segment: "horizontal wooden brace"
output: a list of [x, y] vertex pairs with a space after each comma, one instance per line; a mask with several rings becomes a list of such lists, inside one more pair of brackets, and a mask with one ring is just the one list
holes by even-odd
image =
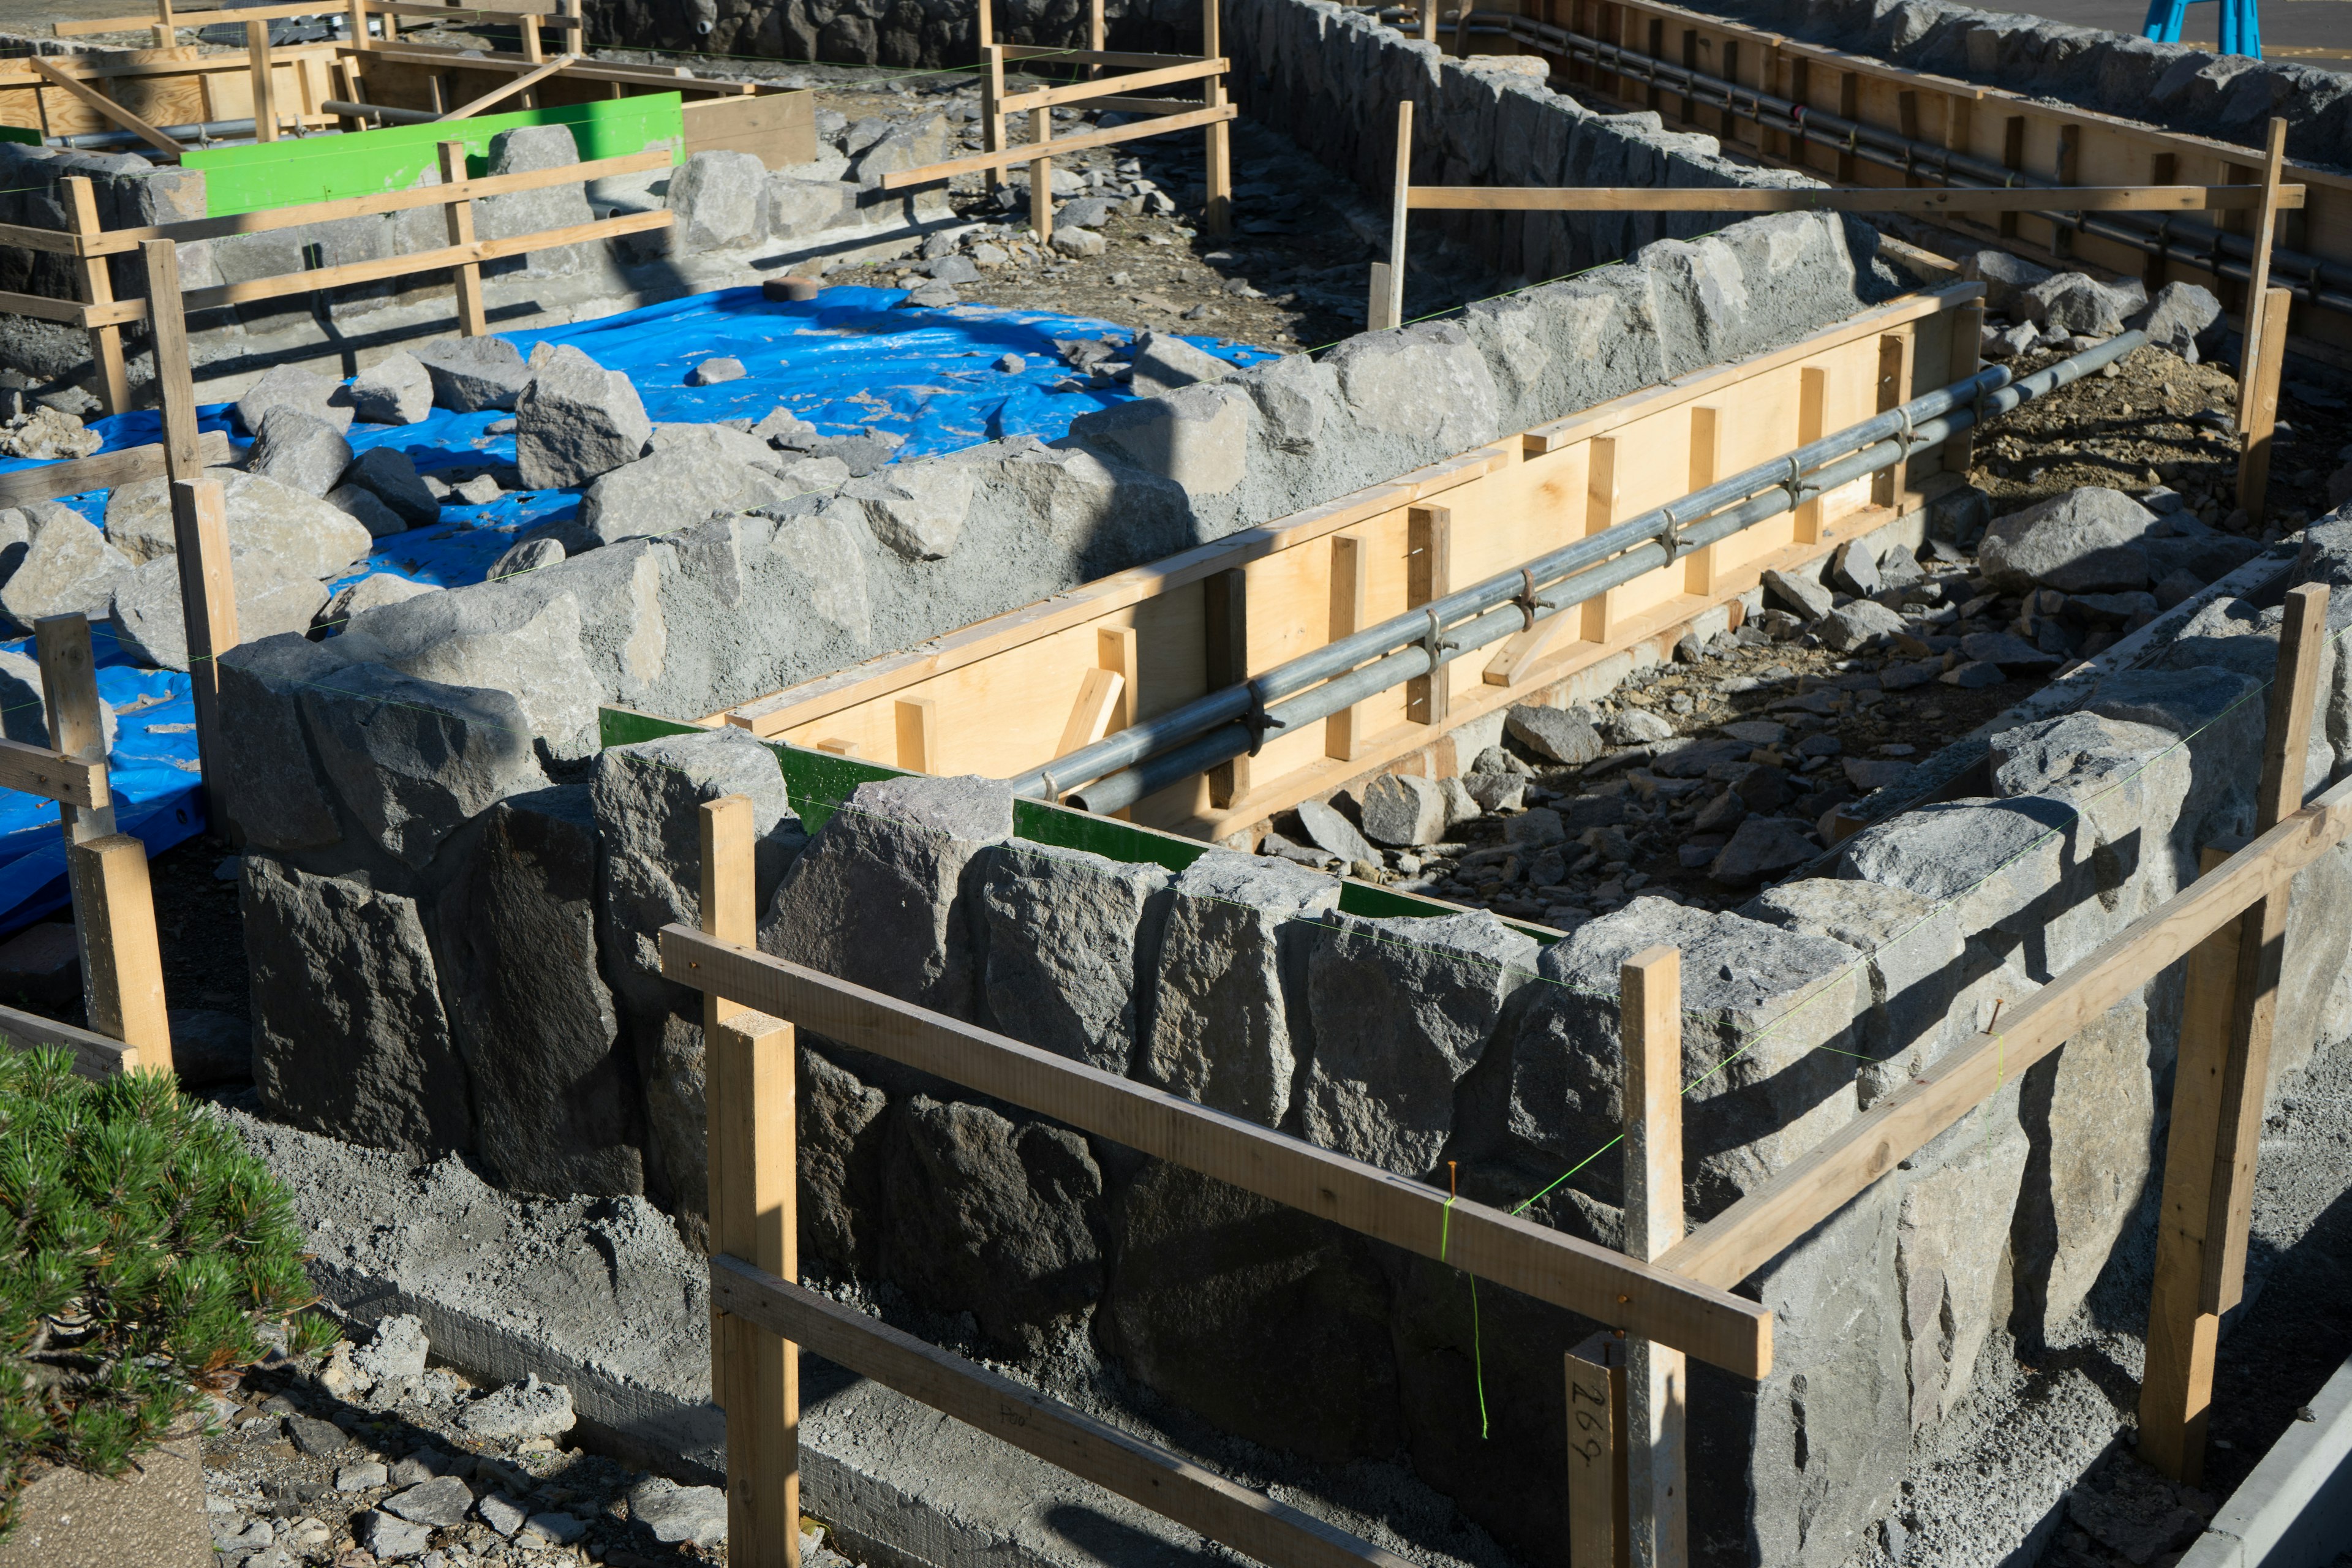
[[[482, 240], [421, 252], [187, 291], [183, 298], [184, 310], [193, 312], [257, 300], [310, 292], [600, 239], [669, 226], [674, 215], [667, 209], [616, 216], [587, 224], [491, 240]], [[123, 324], [148, 319], [148, 301], [137, 299], [79, 308], [83, 325]], [[0, 296], [0, 310], [7, 309], [6, 300], [22, 296]]]
[[1051, 46], [998, 45], [1007, 64], [1024, 60], [1036, 60], [1057, 64], [1078, 65], [1100, 65], [1125, 68], [1147, 68], [1168, 64], [1188, 62], [1200, 58], [1184, 55], [1056, 48]]
[[1469, 1200], [1452, 1201], [1433, 1188], [1227, 1114], [682, 925], [671, 924], [659, 936], [666, 977], [1039, 1113], [1429, 1258], [1439, 1258], [1498, 1284], [1678, 1349], [1745, 1377], [1762, 1377], [1771, 1366], [1772, 1312], [1759, 1304], [1675, 1277], [1617, 1252]]
[[[1822, 211], [1899, 213], [2244, 210], [2261, 206], [2263, 187], [2252, 185], [1965, 188], [1724, 188], [1510, 187], [1408, 186], [1407, 207], [1419, 210], [1610, 211]], [[2280, 207], [2302, 207], [2306, 189], [2295, 185], [2281, 187]]]
[[[84, 81], [249, 72], [250, 61], [243, 49], [182, 59], [117, 58], [110, 55], [58, 55], [0, 60], [0, 88], [37, 89], [48, 85], [30, 63], [36, 58], [46, 61], [64, 74]], [[308, 59], [331, 58], [341, 51], [339, 45], [323, 43], [307, 46], [291, 46], [272, 51], [273, 63], [283, 67]], [[142, 30], [151, 29], [156, 24], [151, 19], [139, 25]]]
[[[563, 29], [584, 26], [583, 21], [559, 11], [537, 11], [524, 7], [487, 5], [450, 6], [367, 0], [370, 14], [460, 19], [474, 16], [516, 18], [537, 16], [542, 28]], [[290, 3], [262, 6], [175, 13], [169, 21], [173, 28], [194, 28], [215, 24], [234, 24], [336, 14], [341, 8], [314, 0], [294, 0]], [[163, 24], [161, 16], [152, 15], [56, 23], [53, 35], [59, 37], [149, 31]]]
[[1248, 1556], [1286, 1568], [1410, 1568], [1402, 1557], [999, 1374], [723, 1252], [709, 1258], [710, 1305], [899, 1393]]
[[1223, 74], [1229, 68], [1225, 58], [1191, 59], [1178, 64], [1123, 76], [1112, 77], [1006, 96], [999, 105], [1000, 111], [1008, 114], [1101, 98], [1111, 94]]
[[1133, 124], [1043, 142], [1034, 142], [885, 174], [882, 188], [891, 190], [942, 182], [957, 175], [1016, 165], [1096, 148], [1233, 120], [1238, 114], [1235, 105], [1226, 104], [1140, 121]]
[[79, 1027], [11, 1007], [0, 1006], [0, 1045], [20, 1049], [41, 1047], [61, 1047], [73, 1054], [75, 1072], [86, 1079], [100, 1079], [136, 1069], [142, 1065], [139, 1047]]
[[[100, 490], [166, 475], [163, 446], [151, 444], [77, 459], [48, 463], [0, 475], [0, 507], [20, 507], [29, 502]], [[205, 431], [198, 437], [197, 454], [201, 467], [224, 466], [230, 460], [233, 452], [226, 432]]]
[[106, 764], [77, 759], [48, 749], [0, 739], [0, 790], [13, 790], [89, 809], [103, 809], [110, 804]]
[[2331, 788], [2205, 876], [2105, 942], [2079, 963], [2003, 1016], [2000, 1031], [1968, 1039], [1664, 1254], [1660, 1266], [1695, 1281], [1728, 1289], [1749, 1275], [1998, 1091], [2261, 900], [2288, 888], [2295, 873], [2352, 835], [2352, 779]]
[[[413, 45], [373, 44], [363, 49], [340, 45], [338, 53], [360, 58], [421, 65], [452, 70], [507, 70], [520, 74], [538, 69], [544, 62], [505, 52], [477, 52], [446, 47]], [[728, 97], [758, 94], [763, 83], [698, 79], [684, 68], [670, 69], [582, 62], [568, 68], [566, 74], [577, 79], [635, 84], [672, 90], [713, 92]]]
[[494, 105], [523, 92], [541, 80], [560, 74], [581, 60], [581, 55], [566, 53], [473, 100], [450, 110], [440, 118], [446, 121], [467, 119]]

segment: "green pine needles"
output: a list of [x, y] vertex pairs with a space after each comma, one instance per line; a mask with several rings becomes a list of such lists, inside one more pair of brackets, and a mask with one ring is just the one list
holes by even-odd
[[[77, 1077], [64, 1050], [21, 1052], [0, 1047], [0, 1535], [14, 1524], [14, 1499], [40, 1460], [118, 1475], [199, 1401], [201, 1389], [223, 1387], [270, 1351], [263, 1332], [313, 1303], [289, 1194], [223, 1119], [181, 1096], [169, 1074], [141, 1072], [94, 1082]], [[333, 1324], [308, 1315], [289, 1326], [287, 1349], [299, 1354], [333, 1342]]]

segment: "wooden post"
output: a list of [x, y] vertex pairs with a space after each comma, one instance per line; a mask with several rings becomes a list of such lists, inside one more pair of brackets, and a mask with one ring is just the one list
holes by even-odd
[[157, 21], [153, 28], [154, 46], [161, 50], [175, 47], [175, 23], [172, 0], [157, 0]]
[[[1032, 227], [1040, 243], [1051, 243], [1055, 205], [1052, 191], [1052, 159], [1048, 156], [1042, 156], [1030, 162], [1030, 214]], [[1041, 149], [1050, 146], [1052, 132], [1052, 115], [1050, 108], [1037, 108], [1030, 112], [1031, 144]]]
[[[1107, 48], [1107, 29], [1104, 0], [1088, 0], [1088, 49], [1098, 54]], [[1103, 69], [1098, 63], [1088, 68], [1088, 79], [1098, 79]]]
[[1393, 159], [1393, 180], [1388, 261], [1372, 265], [1367, 331], [1387, 331], [1402, 325], [1413, 115], [1413, 103], [1409, 100], [1398, 103]]
[[142, 242], [141, 250], [150, 300], [149, 321], [163, 426], [163, 443], [167, 478], [176, 480], [195, 479], [202, 470], [198, 453], [199, 418], [193, 388], [192, 364], [182, 304], [182, 289], [174, 241], [159, 239]]
[[68, 845], [69, 883], [74, 890], [76, 923], [80, 942], [89, 1028], [138, 1048], [140, 1066], [171, 1073], [173, 1062], [145, 844], [134, 836], [117, 833]]
[[2259, 532], [2267, 505], [2267, 491], [2292, 293], [2284, 288], [2269, 288], [2260, 297], [2260, 308], [2246, 311], [2250, 337], [2255, 345], [2251, 369], [2242, 385], [2242, 449], [2237, 476], [2237, 501]]
[[[988, 41], [988, 13], [983, 0], [982, 12], [983, 74], [982, 113], [984, 152], [1001, 152], [1005, 144], [1005, 118], [1001, 106], [1005, 94], [1003, 47]], [[984, 179], [991, 192], [1000, 189], [1004, 183], [1002, 165], [989, 169]]]
[[1624, 1341], [1614, 1333], [1595, 1333], [1565, 1354], [1569, 1456], [1566, 1502], [1570, 1568], [1625, 1568], [1628, 1544]]
[[1123, 685], [1105, 733], [1117, 732], [1131, 726], [1137, 719], [1138, 635], [1133, 626], [1097, 628], [1097, 668], [1120, 675]]
[[[1639, 952], [1621, 966], [1621, 1028], [1624, 1052], [1625, 1251], [1642, 1261], [1654, 1261], [1684, 1238], [1679, 950], [1661, 945]], [[1626, 1442], [1631, 1563], [1640, 1568], [1681, 1568], [1687, 1561], [1685, 1446], [1686, 1367], [1684, 1353], [1630, 1335], [1626, 1342]]]
[[[121, 326], [110, 324], [89, 328], [88, 334], [99, 382], [98, 392], [109, 414], [123, 413], [131, 406]], [[84, 239], [101, 232], [92, 184], [88, 177], [76, 175], [64, 180], [68, 216], [74, 234]], [[84, 301], [96, 306], [113, 302], [108, 257], [90, 256], [79, 258], [76, 264]]]
[[[2215, 1142], [2209, 1228], [2219, 1235], [2205, 1247], [2201, 1305], [2206, 1312], [2225, 1313], [2241, 1300], [2255, 1168], [2268, 1080], [2271, 1037], [2276, 1011], [2289, 894], [2284, 889], [2264, 899], [2242, 917], [2229, 1057], [2223, 1074], [2219, 1127]], [[2270, 831], [2303, 804], [2308, 740], [2326, 638], [2328, 588], [2315, 583], [2288, 592], [2277, 672], [2272, 688], [2254, 832]]]
[[[1858, 121], [1860, 117], [1858, 100], [1859, 74], [1850, 69], [1840, 73], [1838, 84], [1838, 114], [1849, 121]], [[1850, 140], [1840, 146], [1835, 155], [1835, 179], [1839, 184], [1852, 185], [1856, 182], [1857, 160]]]
[[[1828, 367], [1802, 367], [1801, 374], [1797, 444], [1801, 447], [1822, 438], [1827, 432], [1825, 420], [1829, 379]], [[1794, 510], [1794, 543], [1815, 543], [1822, 538], [1822, 503], [1818, 498], [1800, 502]]]
[[[2004, 123], [2002, 165], [2011, 171], [2022, 172], [2024, 165], [2024, 144], [2027, 122], [2023, 116], [2008, 116]], [[2015, 238], [2019, 233], [2019, 214], [2013, 210], [1999, 214], [1997, 224], [1998, 234], [2004, 238]]]
[[250, 66], [257, 142], [275, 142], [278, 134], [275, 107], [271, 52], [268, 21], [250, 21], [246, 24], [247, 48]]
[[349, 0], [349, 16], [350, 47], [362, 52], [371, 47], [371, 37], [369, 0]]
[[[721, 940], [749, 945], [756, 941], [756, 900], [754, 826], [751, 805], [748, 796], [731, 795], [703, 803], [698, 811], [700, 930]], [[706, 1211], [714, 1245], [725, 1194], [719, 1191], [715, 1150], [707, 1146], [716, 1129], [716, 1101], [706, 1094]], [[714, 1395], [723, 1404], [728, 1383], [725, 1356], [730, 1343], [719, 1309], [711, 1308]], [[703, 994], [702, 1023], [707, 1051], [722, 1021], [743, 1009], [713, 992]]]
[[[451, 268], [461, 331], [465, 336], [482, 336], [488, 331], [479, 264], [467, 261]], [[472, 244], [476, 237], [470, 200], [451, 201], [445, 208], [447, 238], [452, 246]], [[467, 176], [465, 143], [460, 140], [438, 143], [438, 159], [443, 184], [460, 184]]]
[[[1434, 506], [1414, 506], [1408, 509], [1407, 607], [1427, 605], [1451, 592], [1451, 510]], [[1410, 679], [1405, 685], [1408, 721], [1431, 725], [1443, 725], [1450, 710], [1450, 666], [1438, 666], [1426, 674]]]
[[[1587, 506], [1584, 536], [1590, 537], [1615, 525], [1620, 500], [1620, 489], [1617, 472], [1617, 439], [1612, 437], [1596, 437], [1588, 442]], [[1613, 588], [1583, 602], [1581, 635], [1584, 641], [1604, 643], [1612, 639], [1618, 602], [1618, 590]]]
[[[786, 1022], [748, 1010], [729, 1016], [707, 1039], [710, 1251], [740, 1258], [787, 1280], [797, 1280], [795, 1030]], [[744, 1319], [719, 1312], [713, 1355], [714, 1386], [727, 1423], [727, 1489], [731, 1559], [751, 1568], [798, 1568], [800, 1514], [797, 1457], [799, 1401], [797, 1346]]]
[[1084, 671], [1078, 692], [1054, 754], [1055, 758], [1069, 755], [1107, 736], [1125, 693], [1126, 679], [1116, 671], [1097, 668]]
[[220, 716], [219, 658], [240, 642], [223, 485], [212, 479], [173, 479], [170, 489], [187, 650], [207, 819], [215, 831], [226, 832], [227, 823], [220, 789], [221, 771], [229, 749]]
[[929, 773], [940, 772], [938, 705], [935, 700], [919, 697], [896, 699], [894, 706], [898, 766], [909, 772]]
[[[1911, 339], [1905, 333], [1886, 333], [1880, 336], [1875, 395], [1875, 412], [1886, 412], [1902, 405], [1909, 380]], [[1874, 504], [1893, 508], [1907, 489], [1908, 455], [1872, 477], [1872, 500]]]
[[[2056, 178], [2059, 186], [2080, 184], [2081, 125], [2066, 124], [2060, 127]], [[2053, 256], [2063, 260], [2074, 256], [2074, 230], [2053, 218], [2051, 222], [2050, 248]]]
[[[1238, 567], [1213, 574], [1203, 580], [1206, 690], [1216, 691], [1248, 679], [1247, 586], [1245, 571]], [[1247, 795], [1251, 786], [1251, 759], [1244, 755], [1208, 770], [1211, 805], [1221, 808], [1231, 806]]]
[[[1333, 535], [1327, 642], [1335, 641], [1364, 628], [1367, 608], [1370, 552], [1358, 536], [1340, 534]], [[1340, 760], [1352, 760], [1361, 738], [1358, 732], [1358, 710], [1352, 706], [1330, 715], [1325, 721], [1325, 755]]]
[[[1982, 326], [1985, 311], [1981, 300], [1956, 308], [1950, 318], [1945, 384], [1954, 384], [1978, 374], [1981, 367]], [[1966, 476], [1972, 463], [1972, 427], [1948, 437], [1942, 445], [1941, 471]]]
[[[2203, 1307], [2204, 1259], [2209, 1241], [2218, 1240], [2211, 1228], [2212, 1173], [2235, 1001], [2241, 922], [2228, 922], [2192, 951], [2188, 961], [2139, 1407], [2138, 1457], [2145, 1463], [2187, 1486], [2200, 1485], [2220, 1315]], [[2225, 850], [2209, 846], [2202, 851], [2202, 872], [2210, 873], [2228, 858]]]
[[1420, 12], [1421, 35], [1423, 41], [1436, 43], [1438, 16], [1436, 0], [1418, 0]]
[[[1719, 479], [1723, 435], [1723, 411], [1715, 405], [1700, 405], [1692, 406], [1686, 493], [1694, 493], [1716, 483]], [[1712, 594], [1717, 574], [1717, 544], [1707, 543], [1685, 554], [1684, 592], [1696, 595]]]
[[[1211, 238], [1223, 237], [1231, 232], [1232, 189], [1229, 121], [1219, 120], [1205, 127], [1205, 194], [1203, 230]], [[1220, 0], [1202, 0], [1203, 58], [1213, 59], [1222, 56]], [[1221, 74], [1205, 79], [1203, 97], [1206, 107], [1220, 108], [1226, 102], [1225, 79]]]

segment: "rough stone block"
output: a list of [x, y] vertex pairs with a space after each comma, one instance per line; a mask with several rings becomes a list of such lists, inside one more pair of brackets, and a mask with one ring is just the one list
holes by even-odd
[[2121, 492], [2099, 487], [2082, 487], [1992, 521], [1979, 545], [1979, 561], [1985, 574], [2013, 591], [2032, 584], [2077, 593], [2137, 589], [2149, 582], [2147, 557], [2139, 545], [2157, 517]]
[[396, 425], [416, 424], [430, 416], [434, 391], [430, 374], [414, 353], [396, 350], [359, 374], [351, 384], [351, 398], [355, 417], [372, 423]]
[[990, 849], [980, 886], [980, 910], [987, 930], [982, 988], [992, 1026], [1027, 1043], [1124, 1077], [1130, 1070], [1136, 1044], [1138, 968], [1158, 946], [1171, 876], [1156, 865], [1119, 863], [1094, 854], [1015, 840]]
[[770, 175], [756, 153], [707, 150], [692, 153], [670, 179], [668, 200], [674, 217], [671, 233], [674, 247], [689, 254], [743, 248], [765, 238], [768, 226], [763, 204]]
[[509, 340], [494, 336], [436, 339], [414, 352], [430, 377], [435, 405], [457, 412], [514, 408], [533, 375], [520, 350]]
[[351, 464], [352, 448], [338, 427], [296, 408], [280, 405], [265, 412], [254, 444], [247, 455], [247, 471], [310, 495], [323, 497]]
[[[324, 500], [262, 476], [232, 469], [206, 469], [203, 477], [222, 482], [228, 536], [234, 558], [268, 552], [289, 571], [322, 581], [341, 575], [372, 551], [374, 540], [365, 525]], [[133, 563], [142, 563], [176, 552], [176, 540], [167, 482], [161, 478], [118, 487], [107, 500], [105, 536]]]
[[596, 706], [605, 692], [591, 664], [579, 596], [572, 593], [525, 594], [488, 586], [412, 596], [352, 619], [341, 638], [350, 658], [381, 663], [411, 677], [452, 687], [494, 689], [518, 708], [521, 722], [520, 739], [526, 750], [538, 739], [558, 758], [583, 757], [596, 749]]
[[1133, 373], [1131, 387], [1139, 396], [1152, 395], [1192, 384], [1219, 381], [1234, 370], [1232, 363], [1209, 353], [1172, 334], [1147, 331], [1138, 333], [1129, 356]]
[[1310, 938], [1307, 988], [1316, 1043], [1305, 1081], [1304, 1124], [1308, 1136], [1328, 1149], [1414, 1177], [1432, 1170], [1453, 1129], [1455, 1086], [1484, 1055], [1509, 998], [1534, 978], [1538, 943], [1485, 910], [1435, 918], [1365, 919], [1332, 913]]
[[[282, 365], [262, 374], [235, 404], [240, 423], [248, 434], [258, 436], [269, 409], [286, 405], [346, 430], [354, 414], [350, 393], [337, 381]], [[279, 270], [300, 270], [299, 265]]]
[[1280, 861], [1212, 849], [1178, 876], [1173, 885], [1139, 1076], [1203, 1104], [1270, 1125], [1278, 1124], [1290, 1106], [1307, 1016], [1303, 960], [1314, 928], [1298, 918], [1337, 910], [1340, 885], [1336, 879]]
[[[109, 624], [125, 654], [153, 668], [184, 671], [189, 669], [179, 568], [176, 558], [165, 557], [136, 568], [121, 580], [112, 595]], [[263, 553], [235, 562], [234, 594], [240, 639], [258, 639], [281, 634], [308, 632], [328, 598], [326, 587], [315, 579], [286, 569], [278, 558]]]
[[625, 374], [604, 369], [574, 346], [541, 344], [533, 353], [531, 382], [515, 403], [517, 463], [527, 489], [578, 487], [641, 456], [652, 428], [634, 385]]
[[1549, 761], [1573, 766], [1592, 762], [1607, 748], [1591, 723], [1577, 713], [1559, 708], [1522, 704], [1510, 708], [1505, 724], [1506, 733]]
[[2017, 1322], [2028, 1342], [2059, 1342], [2131, 1223], [2154, 1208], [2151, 1176], [2158, 1124], [2147, 1003], [2135, 996], [2075, 1033], [2060, 1051], [2024, 1073], [2019, 1110], [2031, 1145], [2012, 1232], [2018, 1294]]
[[114, 593], [131, 578], [134, 563], [82, 518], [60, 507], [38, 523], [28, 544], [0, 585], [0, 613], [28, 632], [39, 619], [55, 615], [82, 613], [97, 621], [109, 616]]
[[358, 486], [375, 495], [410, 528], [429, 527], [439, 521], [440, 501], [425, 483], [409, 454], [388, 446], [378, 446], [359, 456], [340, 477], [341, 483]]
[[1366, 836], [1383, 844], [1393, 846], [1426, 846], [1443, 839], [1450, 819], [1444, 790], [1433, 781], [1419, 775], [1387, 773], [1375, 778], [1363, 790], [1362, 813]]

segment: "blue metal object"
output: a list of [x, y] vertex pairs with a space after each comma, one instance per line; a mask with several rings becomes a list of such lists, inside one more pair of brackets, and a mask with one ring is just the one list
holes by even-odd
[[[2256, 0], [2214, 0], [2220, 8], [2220, 52], [2225, 55], [2240, 55], [2258, 59], [2262, 58], [2260, 24]], [[2187, 6], [2195, 0], [2150, 0], [2143, 35], [2155, 42], [2179, 43]]]

